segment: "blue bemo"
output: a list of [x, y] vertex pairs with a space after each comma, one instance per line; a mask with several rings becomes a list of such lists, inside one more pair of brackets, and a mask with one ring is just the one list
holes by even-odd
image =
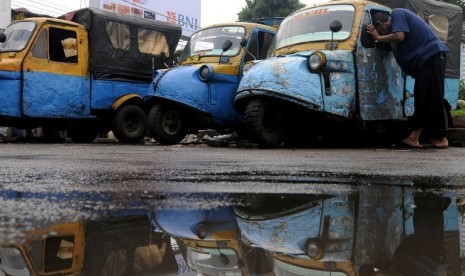
[[366, 32], [366, 26], [373, 23], [373, 16], [380, 12], [390, 13], [392, 8], [401, 7], [411, 10], [425, 20], [446, 45], [449, 50], [446, 70], [445, 89], [445, 101], [455, 109], [458, 101], [460, 47], [462, 16], [462, 10], [457, 6], [442, 2], [425, 0], [417, 1], [391, 1], [381, 0], [377, 3], [366, 1], [334, 1], [304, 8], [288, 16], [282, 23], [270, 48], [269, 58], [255, 64], [244, 74], [234, 99], [234, 105], [237, 111], [242, 114], [254, 139], [264, 147], [274, 147], [286, 142], [291, 142], [301, 138], [332, 137], [343, 134], [348, 139], [347, 133], [378, 133], [382, 132], [398, 134], [395, 130], [400, 130], [413, 114], [414, 106], [413, 88], [415, 80], [404, 74], [394, 58], [394, 52], [390, 44], [374, 41], [370, 34]]

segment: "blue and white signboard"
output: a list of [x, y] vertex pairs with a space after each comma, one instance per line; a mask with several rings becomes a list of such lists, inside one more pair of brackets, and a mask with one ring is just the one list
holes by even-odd
[[1, 0], [0, 3], [0, 29], [5, 29], [11, 22], [11, 0]]
[[141, 17], [162, 21], [168, 22], [180, 25], [183, 31], [182, 35], [188, 37], [194, 32], [201, 28], [201, 0], [90, 0], [90, 6], [99, 8], [124, 14], [129, 14]]

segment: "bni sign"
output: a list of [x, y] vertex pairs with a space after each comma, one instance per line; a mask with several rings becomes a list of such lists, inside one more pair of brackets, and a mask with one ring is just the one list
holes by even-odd
[[128, 14], [140, 17], [173, 23], [181, 26], [183, 31], [182, 35], [188, 37], [200, 28], [201, 22], [201, 0], [119, 0], [90, 0], [90, 6], [99, 8], [124, 14]]

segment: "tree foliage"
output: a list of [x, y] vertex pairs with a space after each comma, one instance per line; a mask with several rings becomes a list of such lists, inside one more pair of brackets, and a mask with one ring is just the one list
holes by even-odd
[[300, 2], [300, 0], [246, 0], [246, 6], [238, 13], [238, 17], [239, 21], [245, 21], [262, 18], [271, 17], [284, 17], [297, 10], [305, 6], [305, 5]]

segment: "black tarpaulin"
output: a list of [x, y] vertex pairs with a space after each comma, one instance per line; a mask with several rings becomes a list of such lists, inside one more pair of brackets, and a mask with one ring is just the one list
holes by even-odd
[[[170, 63], [182, 31], [180, 26], [170, 23], [115, 13], [93, 8], [88, 8], [75, 11], [72, 16], [71, 21], [81, 24], [87, 28], [89, 34], [90, 60], [90, 70], [96, 78], [129, 81], [150, 81], [152, 73], [152, 58], [153, 60], [155, 69], [165, 68], [163, 62]], [[141, 29], [144, 29], [163, 33], [166, 39], [168, 45], [169, 53], [165, 54], [166, 58], [161, 55], [153, 55], [139, 52], [138, 35]], [[107, 22], [124, 24], [129, 30], [129, 38], [130, 40], [128, 49], [115, 49], [107, 32]]]
[[458, 6], [443, 2], [432, 0], [372, 0], [372, 1], [389, 7], [393, 9], [398, 8], [405, 8], [415, 13], [426, 21], [430, 15], [439, 15], [447, 18], [449, 23], [449, 27], [447, 40], [445, 43], [449, 50], [446, 71], [446, 76], [458, 78], [460, 77], [460, 53], [462, 30], [462, 24], [463, 18], [462, 9]]
[[153, 232], [150, 222], [146, 216], [140, 217], [129, 217], [97, 222], [87, 222], [85, 230], [85, 242], [84, 271], [80, 275], [92, 276], [109, 275], [129, 275], [133, 276], [140, 275], [175, 275], [178, 270], [177, 261], [171, 246], [170, 236], [163, 233]]

